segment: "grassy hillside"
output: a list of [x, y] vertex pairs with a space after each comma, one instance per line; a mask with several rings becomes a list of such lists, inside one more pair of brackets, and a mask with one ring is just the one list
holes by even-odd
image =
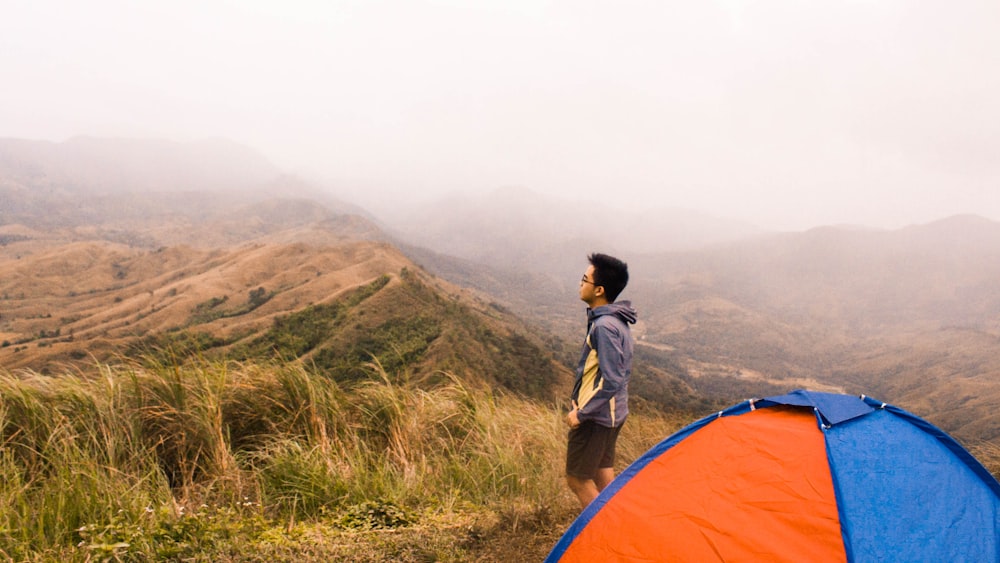
[[[563, 483], [564, 428], [561, 409], [506, 393], [468, 387], [458, 376], [443, 374], [435, 383], [419, 382], [405, 370], [390, 374], [375, 363], [350, 384], [341, 384], [300, 362], [274, 363], [195, 360], [181, 364], [166, 364], [149, 358], [125, 364], [95, 366], [92, 371], [46, 376], [0, 372], [0, 559], [15, 561], [276, 561], [540, 561], [577, 514], [576, 502]], [[619, 440], [619, 470], [691, 419], [638, 409]], [[973, 451], [995, 475], [1000, 473], [1000, 449], [984, 442]]]
[[[390, 374], [375, 364], [347, 386], [299, 362], [271, 364], [205, 360], [163, 365], [148, 357], [143, 363], [97, 366], [93, 371], [49, 377], [0, 373], [0, 558], [11, 560], [122, 561], [165, 560], [206, 561], [337, 560], [374, 561], [484, 561], [541, 559], [577, 511], [561, 475], [564, 434], [560, 410], [510, 394], [470, 388], [457, 376], [443, 373], [435, 384], [418, 383], [406, 370]], [[618, 446], [623, 466], [685, 421], [638, 413]]]
[[[153, 354], [168, 360], [198, 354], [249, 361], [264, 358], [305, 361], [316, 370], [342, 384], [365, 378], [369, 363], [374, 362], [393, 373], [404, 371], [418, 379], [435, 380], [444, 372], [455, 374], [469, 385], [504, 389], [526, 396], [551, 399], [571, 386], [571, 374], [554, 359], [538, 336], [519, 326], [519, 320], [495, 305], [460, 298], [457, 294], [448, 295], [433, 279], [404, 267], [398, 274], [386, 274], [323, 303], [274, 317], [269, 327], [248, 336], [235, 332], [229, 337], [185, 330], [153, 334], [130, 345], [128, 355]], [[208, 318], [224, 314], [225, 302], [210, 302], [195, 314]]]
[[[229, 337], [232, 333], [249, 334], [263, 329], [275, 315], [329, 299], [389, 272], [397, 272], [412, 264], [388, 245], [371, 242], [322, 241], [318, 244], [301, 242], [281, 243], [260, 242], [208, 250], [181, 246], [145, 250], [104, 242], [73, 243], [26, 241], [0, 247], [0, 269], [6, 273], [0, 280], [0, 339], [8, 345], [0, 347], [0, 362], [8, 368], [25, 367], [41, 370], [57, 367], [59, 362], [88, 360], [92, 355], [100, 359], [123, 348], [130, 340], [168, 331], [199, 330]], [[325, 235], [325, 231], [305, 230], [302, 237]]]

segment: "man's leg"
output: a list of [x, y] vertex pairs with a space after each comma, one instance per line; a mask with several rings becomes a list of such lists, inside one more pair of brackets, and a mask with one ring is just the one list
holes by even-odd
[[[601, 427], [593, 423], [587, 422], [570, 431], [567, 453], [567, 483], [572, 492], [577, 496], [582, 508], [586, 508], [614, 479], [614, 463], [617, 437], [621, 429], [621, 425], [614, 428]], [[590, 475], [593, 477], [581, 477], [577, 475]]]
[[594, 479], [602, 454], [603, 440], [594, 440], [594, 432], [601, 429], [592, 422], [586, 422], [570, 430], [567, 450], [566, 481], [571, 491], [575, 494], [583, 510], [600, 493]]
[[614, 471], [612, 467], [601, 467], [597, 471], [594, 482], [597, 490], [602, 491], [614, 480]]
[[588, 479], [584, 479], [567, 474], [567, 483], [572, 492], [576, 495], [580, 503], [581, 510], [586, 508], [598, 495], [600, 491], [594, 480]]
[[594, 480], [598, 491], [603, 491], [614, 479], [614, 465], [617, 439], [623, 425], [620, 425], [611, 430], [604, 445], [604, 449], [603, 456], [595, 474]]

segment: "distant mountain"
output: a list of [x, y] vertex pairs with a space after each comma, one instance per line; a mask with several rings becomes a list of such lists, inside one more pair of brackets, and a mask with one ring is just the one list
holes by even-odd
[[27, 189], [51, 195], [79, 194], [100, 195], [139, 192], [183, 192], [240, 190], [270, 182], [282, 174], [277, 168], [258, 153], [246, 147], [224, 139], [213, 139], [184, 143], [162, 140], [77, 137], [61, 143], [15, 139], [0, 139], [0, 178], [7, 189]]
[[536, 269], [557, 266], [567, 271], [576, 269], [581, 249], [630, 254], [692, 249], [735, 240], [760, 233], [760, 229], [744, 223], [721, 219], [699, 212], [672, 208], [622, 209], [597, 202], [580, 202], [544, 196], [523, 188], [503, 188], [484, 195], [452, 196], [413, 206], [382, 217], [388, 229], [409, 243], [460, 258], [506, 269]]
[[[178, 244], [201, 246], [226, 245], [317, 222], [331, 221], [348, 230], [342, 234], [371, 239], [385, 238], [364, 210], [335, 198], [294, 177], [285, 175], [253, 150], [221, 139], [190, 143], [143, 140], [76, 138], [64, 143], [0, 139], [0, 238], [6, 233], [63, 241], [104, 240], [149, 248]], [[350, 222], [338, 219], [344, 216], [355, 217]]]
[[660, 288], [666, 286], [710, 293], [740, 306], [751, 307], [787, 322], [815, 321], [862, 336], [878, 335], [885, 328], [919, 325], [928, 326], [955, 325], [977, 327], [994, 327], [1000, 313], [1000, 289], [995, 282], [1000, 276], [1000, 224], [979, 217], [963, 216], [895, 231], [871, 231], [828, 228], [759, 238], [699, 252], [640, 257], [635, 261], [644, 283]]
[[[695, 249], [653, 253], [626, 250], [620, 254], [629, 262], [633, 278], [622, 299], [632, 299], [641, 317], [635, 331], [643, 360], [676, 376], [695, 393], [727, 401], [782, 392], [798, 387], [867, 394], [908, 407], [965, 439], [1000, 439], [1000, 415], [996, 415], [1000, 392], [1000, 224], [977, 216], [959, 216], [893, 231], [828, 226], [798, 233], [763, 234]], [[515, 269], [493, 261], [488, 265], [409, 251], [440, 275], [490, 291], [565, 338], [579, 332], [582, 314], [575, 290], [590, 246], [579, 245], [551, 264], [526, 260]], [[497, 250], [488, 244], [481, 251], [484, 257]]]
[[418, 263], [451, 281], [487, 292], [506, 303], [523, 316], [563, 337], [574, 337], [579, 318], [565, 318], [566, 311], [581, 312], [580, 303], [576, 297], [577, 281], [587, 264], [586, 257], [590, 252], [603, 252], [625, 256], [700, 249], [761, 235], [761, 230], [745, 223], [721, 219], [699, 212], [680, 209], [649, 209], [619, 210], [593, 202], [574, 201], [544, 196], [524, 188], [504, 188], [482, 195], [455, 195], [378, 216], [398, 247]]

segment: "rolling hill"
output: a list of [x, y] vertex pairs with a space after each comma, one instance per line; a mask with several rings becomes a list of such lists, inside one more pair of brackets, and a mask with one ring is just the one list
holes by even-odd
[[[55, 375], [64, 370], [123, 357], [217, 355], [234, 359], [307, 361], [340, 380], [357, 379], [368, 362], [377, 361], [393, 374], [405, 371], [413, 377], [428, 377], [443, 370], [462, 377], [470, 383], [504, 387], [526, 395], [551, 398], [555, 390], [569, 386], [569, 371], [553, 359], [549, 343], [497, 304], [431, 277], [386, 242], [356, 241], [324, 245], [258, 241], [227, 249], [203, 250], [186, 247], [138, 250], [106, 242], [74, 242], [13, 259], [19, 244], [10, 244], [0, 251], [0, 269], [8, 273], [0, 284], [3, 314], [0, 320], [0, 365], [7, 369], [26, 368]], [[304, 231], [303, 238], [318, 238], [317, 232]]]
[[[250, 360], [303, 360], [342, 380], [356, 379], [370, 361], [408, 377], [439, 377], [443, 371], [462, 377], [470, 384], [506, 388], [522, 394], [551, 399], [557, 389], [569, 387], [569, 372], [555, 357], [551, 340], [488, 298], [434, 278], [391, 245], [383, 231], [360, 210], [287, 177], [271, 176], [272, 170], [246, 152], [235, 151], [242, 167], [186, 147], [167, 146], [166, 154], [142, 143], [123, 154], [137, 161], [118, 172], [106, 162], [123, 146], [85, 139], [61, 145], [0, 142], [0, 175], [4, 205], [0, 224], [0, 367], [55, 374], [126, 356], [151, 358], [195, 354]], [[188, 167], [190, 184], [129, 187], [136, 170], [159, 170], [166, 166]], [[87, 181], [70, 182], [76, 171], [101, 170], [101, 176], [80, 175]], [[222, 186], [212, 190], [190, 190], [206, 182]]]

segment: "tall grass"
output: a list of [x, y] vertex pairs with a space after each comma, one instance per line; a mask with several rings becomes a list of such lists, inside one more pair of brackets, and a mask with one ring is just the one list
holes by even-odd
[[0, 376], [0, 492], [0, 554], [12, 559], [26, 559], [40, 546], [64, 546], [75, 540], [79, 529], [90, 523], [107, 521], [113, 517], [140, 517], [148, 506], [163, 504], [172, 497], [152, 452], [139, 444], [137, 435], [123, 403], [127, 400], [115, 377], [84, 380], [75, 376], [54, 379], [33, 375], [23, 379], [4, 374]]
[[336, 529], [399, 528], [463, 514], [572, 513], [572, 503], [561, 477], [565, 432], [557, 408], [464, 385], [459, 379], [440, 373], [432, 387], [370, 364], [371, 377], [347, 389], [300, 364], [268, 364], [198, 361], [179, 365], [148, 360], [58, 376], [0, 373], [0, 557], [12, 560], [136, 560], [210, 557], [204, 554], [254, 554], [281, 544], [274, 534], [286, 537], [302, 521], [321, 522]]
[[[520, 543], [528, 538], [517, 523], [531, 521], [553, 533], [575, 513], [575, 502], [563, 483], [564, 428], [558, 408], [470, 386], [447, 374], [437, 374], [433, 384], [386, 372], [376, 361], [369, 366], [370, 378], [346, 388], [305, 365], [196, 361], [180, 364], [147, 360], [54, 377], [0, 372], [0, 561], [144, 561], [148, 560], [265, 561], [273, 558], [379, 560], [462, 560], [475, 558], [470, 550], [490, 537], [476, 521], [509, 521]], [[618, 443], [620, 463], [625, 465], [689, 420], [683, 416], [644, 415], [640, 405]], [[986, 443], [972, 450], [995, 475], [1000, 469], [1000, 448]], [[395, 533], [360, 548], [357, 533], [375, 533], [390, 528]], [[506, 558], [524, 556], [504, 545]]]

